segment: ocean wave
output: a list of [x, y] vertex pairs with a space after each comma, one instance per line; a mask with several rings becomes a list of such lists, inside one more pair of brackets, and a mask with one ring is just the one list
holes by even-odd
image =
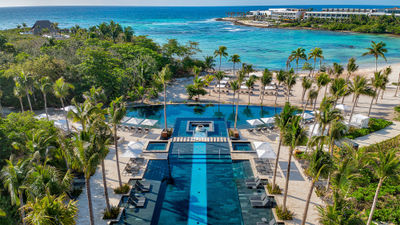
[[190, 23], [186, 22], [155, 22], [153, 23], [152, 24], [152, 25], [159, 26], [163, 26], [178, 25], [187, 25]]

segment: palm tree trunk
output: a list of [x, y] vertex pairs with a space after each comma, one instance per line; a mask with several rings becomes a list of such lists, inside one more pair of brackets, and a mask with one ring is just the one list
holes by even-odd
[[166, 105], [166, 86], [164, 82], [164, 124], [165, 128], [164, 126], [165, 131], [167, 131], [167, 120]]
[[261, 95], [261, 106], [263, 106], [264, 96], [265, 91], [265, 87], [264, 87], [262, 92]]
[[102, 176], [104, 192], [106, 204], [106, 208], [109, 213], [110, 211], [110, 206], [108, 192], [106, 179], [105, 168], [104, 159], [102, 159], [101, 164], [102, 172]]
[[248, 91], [248, 105], [250, 105], [250, 91]]
[[302, 96], [301, 101], [303, 105], [304, 102], [304, 98], [306, 91], [306, 90], [307, 89], [303, 88]]
[[233, 96], [232, 105], [235, 105], [235, 101], [236, 91], [233, 91]]
[[70, 131], [68, 119], [67, 115], [67, 111], [65, 111], [65, 108], [63, 98], [60, 98], [61, 103], [63, 108], [66, 121], [67, 129], [68, 133]]
[[29, 104], [30, 110], [31, 111], [33, 111], [31, 102], [29, 94], [29, 92], [26, 88], [26, 96]]
[[19, 100], [21, 108], [21, 112], [24, 112], [24, 109], [22, 99], [23, 98], [19, 97]]
[[351, 124], [351, 120], [354, 112], [355, 107], [358, 101], [358, 95], [355, 100], [355, 103], [353, 105], [349, 120], [349, 124]]
[[367, 223], [367, 225], [370, 225], [372, 221], [372, 219], [376, 206], [378, 200], [378, 196], [380, 191], [380, 187], [381, 188], [383, 181], [382, 177], [379, 181], [378, 186], [376, 190], [375, 196], [374, 197], [373, 202], [369, 216]]
[[290, 96], [290, 89], [288, 85], [287, 88], [287, 102], [290, 102], [289, 98]]
[[377, 71], [377, 63], [378, 57], [376, 57], [376, 73]]
[[275, 98], [275, 103], [274, 104], [275, 108], [276, 108], [278, 96], [278, 89], [280, 88], [276, 87]]
[[312, 74], [314, 75], [316, 67], [316, 58], [314, 58], [314, 62], [313, 73]]
[[235, 63], [233, 63], [233, 75], [236, 76], [235, 71]]
[[308, 194], [305, 207], [302, 221], [301, 225], [305, 225], [307, 217], [308, 210], [310, 202], [310, 201], [313, 191], [315, 183], [314, 178], [311, 183], [310, 189]]
[[327, 84], [325, 89], [324, 96], [325, 97], [327, 93], [327, 91], [329, 84]]
[[222, 57], [222, 55], [220, 55], [220, 62], [219, 71], [221, 71]]
[[287, 199], [288, 189], [290, 177], [291, 161], [292, 159], [293, 149], [290, 149], [288, 163], [287, 172], [286, 176], [285, 189], [283, 201], [283, 206], [285, 212], [287, 209], [286, 205]]
[[47, 119], [48, 121], [49, 119], [49, 117], [47, 107], [47, 97], [45, 92], [43, 92], [44, 102], [45, 111]]
[[397, 95], [400, 83], [400, 72], [399, 75], [396, 89], [394, 97], [397, 97]]
[[116, 124], [113, 125], [114, 135], [114, 142], [116, 158], [117, 168], [118, 179], [120, 188], [122, 187], [122, 183], [120, 171], [119, 162], [118, 144], [118, 142], [117, 137], [118, 139], [117, 132], [117, 128]]
[[[368, 113], [368, 118], [370, 115], [373, 103], [375, 96], [373, 96], [371, 100], [371, 101]], [[375, 92], [376, 94], [376, 89]]]
[[218, 97], [218, 101], [220, 104], [220, 89], [221, 89], [220, 85], [220, 81], [218, 81], [218, 95], [219, 93]]
[[23, 195], [22, 192], [19, 192], [20, 205], [21, 213], [22, 224], [25, 225], [25, 219], [24, 221], [25, 217], [25, 211], [23, 207], [24, 205]]
[[381, 90], [382, 89], [378, 89], [378, 92], [375, 99], [375, 104], [379, 103], [378, 102], [379, 97]]
[[384, 95], [385, 89], [382, 89], [381, 99], [385, 98], [384, 97]]
[[237, 126], [238, 112], [238, 107], [240, 98], [239, 95], [240, 93], [238, 92], [236, 104], [235, 120], [234, 125], [234, 129], [237, 130]]
[[[90, 179], [90, 175], [86, 175], [85, 175], [86, 187], [88, 202], [89, 211], [90, 225], [94, 225], [94, 220], [93, 209], [91, 196]], [[86, 176], [87, 176], [89, 177], [87, 178]]]
[[277, 153], [276, 159], [275, 160], [275, 164], [273, 176], [272, 189], [276, 188], [275, 187], [277, 171], [279, 159], [280, 152], [283, 139], [283, 134], [284, 133], [280, 132], [280, 137]]

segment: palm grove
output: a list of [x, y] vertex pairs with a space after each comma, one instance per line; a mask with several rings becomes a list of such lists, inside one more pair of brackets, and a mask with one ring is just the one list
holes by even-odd
[[[1, 104], [21, 109], [21, 113], [13, 113], [0, 120], [1, 150], [1, 175], [3, 186], [1, 191], [10, 195], [1, 195], [0, 206], [9, 216], [0, 219], [12, 224], [21, 222], [35, 224], [61, 221], [65, 224], [74, 224], [73, 217], [77, 210], [75, 201], [64, 201], [74, 197], [71, 188], [71, 180], [74, 175], [82, 175], [86, 182], [90, 219], [93, 224], [93, 213], [91, 199], [90, 178], [99, 164], [103, 173], [103, 185], [107, 187], [104, 170], [104, 159], [110, 150], [108, 146], [113, 144], [118, 166], [118, 136], [116, 127], [121, 121], [126, 112], [126, 101], [143, 101], [157, 96], [160, 91], [164, 92], [164, 109], [166, 101], [166, 85], [172, 76], [182, 76], [190, 73], [194, 75], [193, 84], [187, 87], [189, 98], [207, 94], [206, 88], [215, 78], [218, 84], [226, 75], [221, 70], [222, 59], [228, 58], [232, 62], [235, 79], [229, 83], [234, 95], [233, 102], [236, 106], [234, 130], [237, 122], [240, 88], [245, 76], [249, 76], [245, 84], [249, 89], [259, 80], [263, 91], [274, 80], [285, 89], [285, 106], [275, 120], [280, 134], [275, 170], [277, 166], [282, 145], [288, 146], [289, 162], [295, 157], [304, 159], [308, 162], [306, 172], [311, 178], [310, 190], [303, 215], [303, 225], [306, 221], [311, 194], [314, 190], [327, 199], [327, 205], [320, 208], [321, 224], [370, 224], [373, 218], [398, 222], [400, 216], [395, 214], [388, 215], [383, 212], [385, 207], [396, 207], [389, 200], [379, 201], [379, 190], [392, 187], [399, 188], [399, 183], [395, 178], [400, 164], [395, 148], [388, 148], [382, 145], [372, 148], [356, 150], [346, 146], [342, 148], [335, 147], [335, 141], [342, 139], [347, 132], [343, 117], [335, 106], [345, 98], [351, 98], [354, 102], [349, 122], [359, 99], [363, 95], [371, 97], [371, 111], [378, 98], [383, 96], [390, 72], [390, 67], [376, 72], [370, 80], [360, 76], [351, 77], [358, 67], [354, 58], [348, 60], [346, 78], [342, 77], [344, 70], [341, 64], [325, 65], [322, 49], [316, 48], [307, 53], [303, 48], [295, 49], [287, 60], [287, 69], [274, 72], [265, 69], [260, 79], [250, 75], [254, 68], [249, 64], [242, 63], [241, 69], [236, 70], [241, 61], [238, 55], [229, 56], [226, 47], [220, 46], [213, 56], [208, 56], [202, 61], [190, 57], [200, 51], [194, 41], [181, 46], [175, 39], [161, 46], [143, 36], [135, 36], [131, 28], [124, 28], [112, 21], [85, 29], [76, 26], [71, 29], [72, 37], [65, 40], [49, 40], [39, 37], [19, 35], [17, 30], [4, 31], [0, 38]], [[81, 123], [83, 130], [68, 136], [56, 129], [52, 123], [46, 120], [35, 120], [31, 111], [38, 108], [57, 107], [64, 106], [70, 102], [76, 106], [77, 111], [64, 114], [66, 118]], [[295, 112], [303, 112], [308, 108], [316, 109], [318, 96], [324, 96], [315, 119], [320, 126], [311, 126], [311, 134], [317, 131], [318, 136], [306, 135], [302, 117]], [[290, 105], [290, 93], [297, 81], [300, 69], [310, 72], [302, 81], [303, 94], [301, 108]], [[287, 203], [288, 190], [290, 186], [290, 165], [287, 170], [283, 204], [277, 207], [278, 216], [284, 219], [290, 219], [292, 214]], [[373, 43], [365, 55], [372, 55], [377, 62], [386, 52], [385, 43]], [[282, 189], [276, 184], [276, 169], [272, 181], [268, 186], [269, 192], [280, 193]], [[104, 192], [105, 211], [110, 213], [114, 207], [109, 204], [107, 188]], [[360, 203], [360, 192], [366, 186], [365, 195], [374, 197]], [[298, 145], [307, 145], [308, 152], [296, 151]], [[327, 181], [324, 187], [316, 186], [322, 178]], [[118, 173], [119, 189], [125, 187]], [[215, 75], [200, 76], [202, 71], [211, 72]], [[215, 61], [219, 62], [219, 70], [214, 72]], [[277, 105], [278, 95], [277, 89], [273, 105]], [[260, 104], [264, 103], [264, 95], [261, 91]], [[108, 125], [104, 120], [108, 116]]]

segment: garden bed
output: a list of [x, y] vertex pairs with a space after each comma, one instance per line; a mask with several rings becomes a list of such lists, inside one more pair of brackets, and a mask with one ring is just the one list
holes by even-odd
[[370, 118], [368, 126], [368, 128], [357, 128], [351, 127], [348, 132], [345, 136], [346, 138], [353, 139], [367, 135], [374, 132], [378, 131], [387, 127], [393, 124], [393, 122], [382, 119]]

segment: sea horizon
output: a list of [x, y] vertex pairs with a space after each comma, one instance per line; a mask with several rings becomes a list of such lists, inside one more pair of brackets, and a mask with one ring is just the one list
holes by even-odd
[[[239, 54], [243, 62], [251, 64], [258, 69], [268, 68], [274, 70], [285, 68], [286, 59], [295, 48], [302, 47], [308, 51], [316, 46], [324, 49], [325, 63], [329, 64], [336, 62], [345, 64], [352, 57], [356, 57], [361, 68], [372, 67], [375, 61], [370, 57], [361, 57], [361, 55], [369, 45], [371, 41], [383, 41], [387, 44], [389, 51], [387, 55], [388, 63], [381, 61], [379, 65], [387, 65], [400, 62], [400, 54], [395, 46], [400, 46], [400, 38], [392, 35], [379, 35], [344, 32], [321, 31], [298, 29], [260, 28], [235, 25], [229, 22], [214, 21], [217, 18], [224, 17], [226, 12], [237, 11], [245, 11], [281, 7], [313, 8], [318, 10], [326, 7], [355, 8], [385, 8], [390, 6], [380, 5], [265, 5], [261, 6], [40, 6], [0, 7], [0, 29], [11, 29], [25, 22], [30, 28], [36, 20], [48, 20], [58, 23], [60, 28], [69, 28], [75, 25], [85, 28], [113, 20], [125, 27], [130, 25], [137, 35], [147, 35], [159, 44], [166, 43], [170, 39], [176, 39], [183, 44], [192, 41], [198, 42], [202, 52], [196, 55], [200, 59], [213, 53], [220, 45], [227, 46], [229, 54]], [[222, 67], [229, 70], [233, 65], [224, 58]]]

